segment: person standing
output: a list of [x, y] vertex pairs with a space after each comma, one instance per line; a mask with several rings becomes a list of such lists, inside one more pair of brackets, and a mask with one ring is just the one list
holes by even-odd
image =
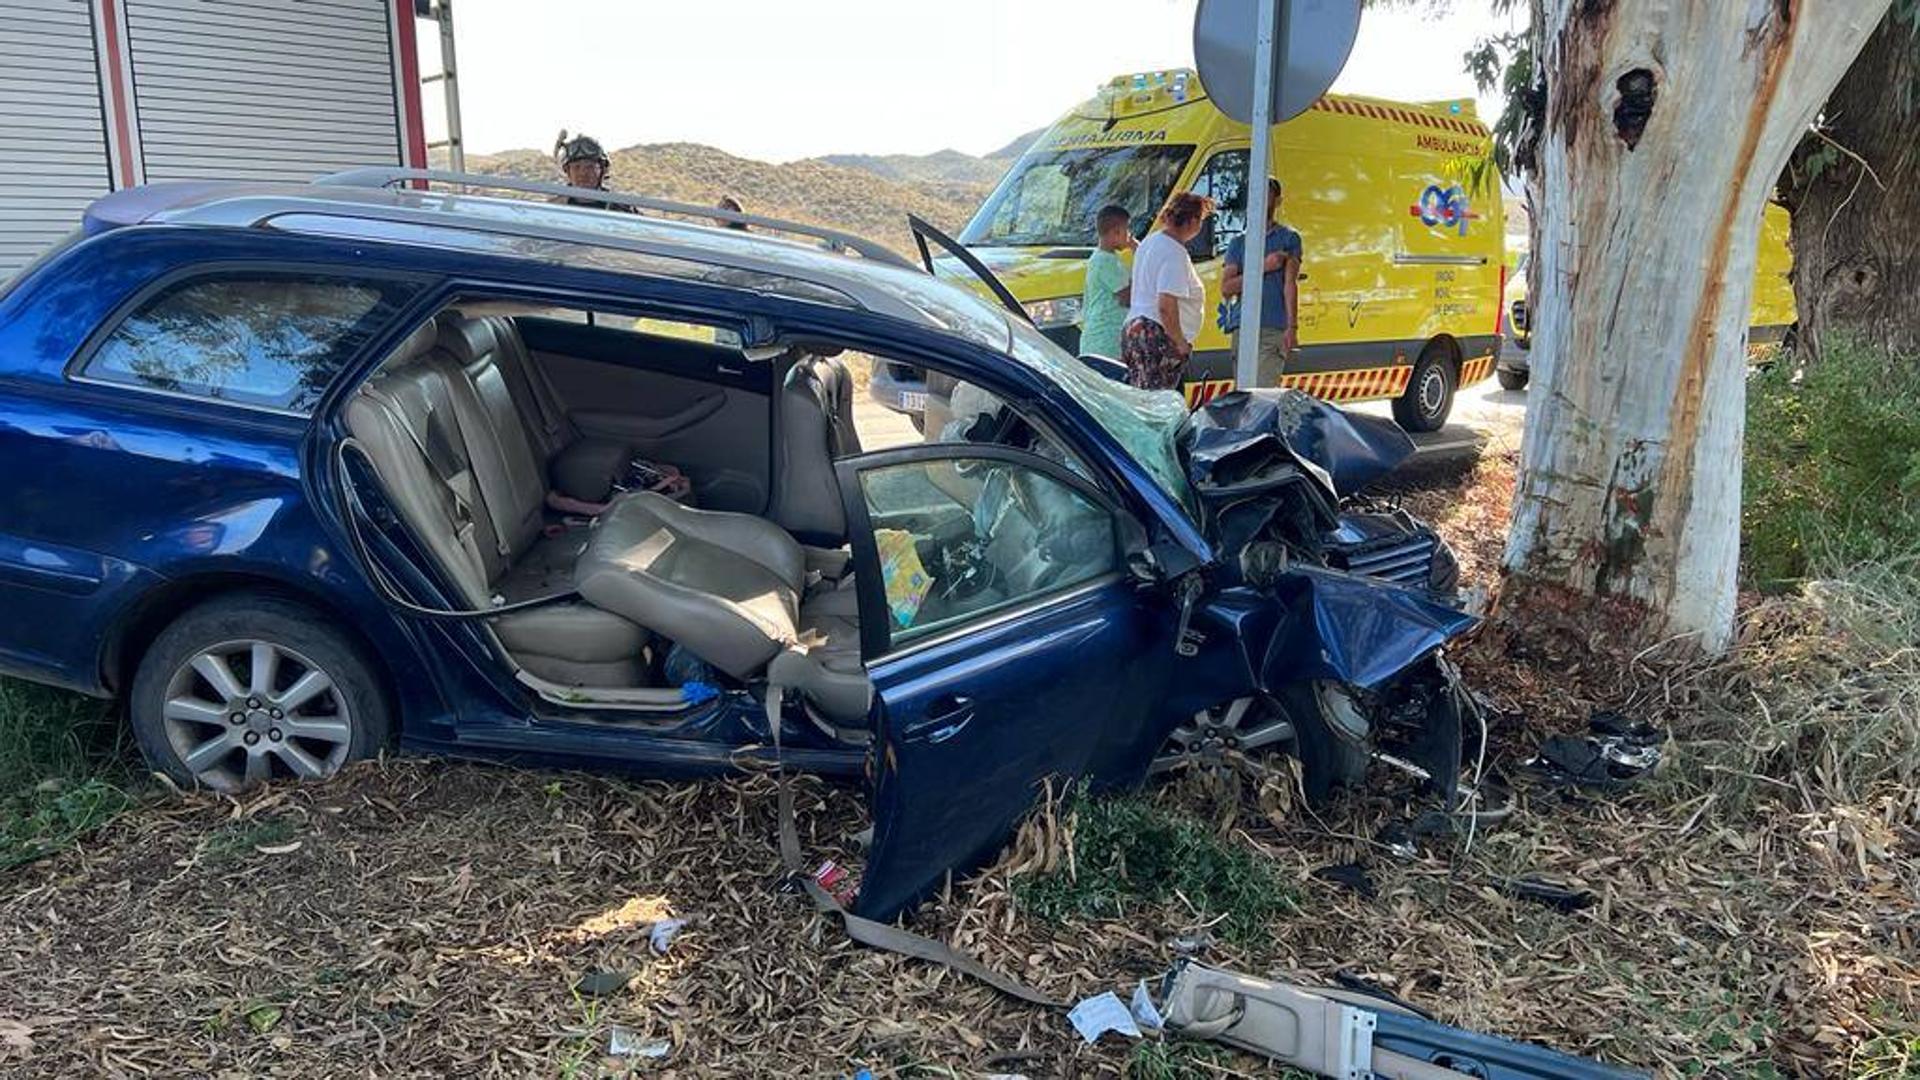
[[1121, 358], [1127, 367], [1129, 384], [1146, 389], [1178, 389], [1182, 384], [1186, 362], [1199, 331], [1204, 288], [1185, 246], [1197, 236], [1214, 209], [1213, 200], [1186, 191], [1172, 196], [1159, 216], [1160, 227], [1138, 244], [1133, 266], [1128, 320], [1123, 329]]
[[[579, 135], [569, 139], [564, 128], [556, 141], [555, 156], [566, 182], [570, 187], [605, 191], [611, 161], [598, 141], [588, 135]], [[632, 206], [569, 195], [554, 197], [551, 201], [560, 204], [634, 213]]]
[[1090, 255], [1086, 269], [1081, 308], [1080, 354], [1118, 359], [1121, 351], [1121, 335], [1131, 297], [1130, 275], [1118, 252], [1136, 248], [1137, 244], [1130, 232], [1130, 214], [1124, 207], [1110, 204], [1098, 211], [1095, 220], [1097, 247]]
[[[1268, 178], [1268, 219], [1263, 264], [1261, 325], [1258, 341], [1258, 387], [1277, 387], [1297, 342], [1298, 281], [1302, 262], [1302, 241], [1298, 232], [1278, 222], [1283, 190], [1278, 178]], [[1244, 291], [1245, 234], [1232, 238], [1225, 253], [1221, 292], [1224, 298], [1239, 298]], [[1236, 325], [1234, 345], [1236, 357], [1239, 349], [1239, 335], [1246, 328]], [[1238, 317], [1237, 303], [1233, 313]]]

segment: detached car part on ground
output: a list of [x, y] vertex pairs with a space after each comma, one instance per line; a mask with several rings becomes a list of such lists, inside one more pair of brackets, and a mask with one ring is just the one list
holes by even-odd
[[[320, 778], [385, 746], [522, 763], [694, 776], [773, 762], [870, 782], [874, 835], [856, 910], [886, 920], [999, 848], [1046, 778], [1106, 787], [1138, 783], [1157, 763], [1292, 745], [1317, 793], [1354, 779], [1383, 739], [1450, 793], [1460, 757], [1457, 696], [1437, 652], [1474, 621], [1448, 604], [1453, 564], [1432, 531], [1400, 514], [1339, 503], [1407, 445], [1298, 394], [1229, 398], [1191, 422], [1177, 394], [1137, 392], [1094, 371], [1016, 318], [856, 237], [745, 215], [596, 191], [634, 214], [475, 196], [484, 187], [563, 197], [569, 189], [493, 178], [374, 169], [303, 187], [198, 183], [129, 188], [91, 206], [83, 230], [0, 292], [0, 564], [0, 671], [124, 699], [148, 760], [178, 782], [230, 789], [279, 777]], [[950, 377], [975, 403], [920, 445], [863, 453], [851, 433], [841, 348], [897, 359]], [[672, 461], [700, 506], [616, 482], [635, 453]], [[700, 341], [648, 334], [647, 319], [700, 327]]]

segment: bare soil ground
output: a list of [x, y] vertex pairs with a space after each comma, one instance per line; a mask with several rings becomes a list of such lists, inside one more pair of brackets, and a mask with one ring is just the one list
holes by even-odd
[[[777, 891], [771, 778], [671, 784], [432, 762], [370, 763], [327, 785], [283, 785], [239, 801], [199, 795], [162, 797], [66, 852], [0, 875], [0, 1071], [15, 1075], [808, 1075], [945, 1076], [1272, 1075], [1270, 1066], [1230, 1055], [1080, 1043], [1060, 1016], [1009, 1001], [944, 970], [855, 947], [800, 899]], [[1153, 797], [1215, 825], [1227, 842], [1270, 858], [1298, 902], [1249, 943], [1212, 945], [1210, 963], [1310, 981], [1356, 971], [1459, 1024], [1675, 1075], [1920, 1076], [1920, 839], [1910, 797], [1884, 788], [1844, 806], [1822, 796], [1822, 778], [1785, 769], [1726, 777], [1719, 747], [1782, 696], [1751, 668], [1595, 649], [1606, 613], [1582, 612], [1548, 628], [1491, 628], [1463, 650], [1462, 664], [1499, 710], [1492, 756], [1515, 782], [1521, 811], [1507, 823], [1396, 858], [1375, 840], [1383, 825], [1424, 807], [1407, 784], [1384, 772], [1372, 792], [1315, 815], [1299, 804], [1285, 769], [1240, 778], [1231, 792], [1168, 784]], [[1039, 819], [997, 865], [928, 905], [915, 924], [1063, 998], [1119, 989], [1167, 969], [1172, 941], [1211, 921], [1177, 901], [1132, 907], [1124, 918], [1046, 923], [1019, 908], [1020, 881], [1070, 847], [1072, 817]], [[1577, 729], [1601, 706], [1672, 729], [1663, 772], [1621, 794], [1569, 794], [1524, 781], [1519, 765], [1546, 732]], [[1455, 539], [1470, 580], [1493, 583], [1512, 470], [1498, 457], [1405, 497]], [[864, 823], [858, 792], [802, 780], [801, 814], [808, 851], [858, 864], [847, 838]], [[1570, 914], [1502, 895], [1498, 881], [1538, 873], [1592, 890], [1596, 905]], [[1748, 643], [1779, 653], [1807, 620], [1759, 606]], [[1378, 888], [1371, 900], [1310, 876], [1316, 867], [1361, 860]], [[664, 1060], [607, 1057], [614, 1028], [671, 1046]], [[632, 982], [603, 999], [574, 989], [591, 970], [628, 971]], [[690, 921], [664, 956], [650, 951], [648, 928], [667, 915]]]

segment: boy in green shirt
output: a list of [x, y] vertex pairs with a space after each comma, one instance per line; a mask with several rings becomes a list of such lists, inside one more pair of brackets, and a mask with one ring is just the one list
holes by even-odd
[[1123, 206], [1107, 205], [1098, 212], [1095, 219], [1098, 247], [1088, 258], [1082, 301], [1079, 353], [1118, 359], [1121, 351], [1121, 333], [1130, 302], [1131, 275], [1118, 254], [1121, 250], [1132, 250], [1137, 244], [1130, 231], [1130, 214]]

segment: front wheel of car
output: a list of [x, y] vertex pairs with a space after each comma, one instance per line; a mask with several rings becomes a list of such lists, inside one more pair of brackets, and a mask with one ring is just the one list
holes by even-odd
[[391, 718], [378, 673], [355, 643], [312, 609], [277, 597], [246, 594], [213, 601], [188, 611], [163, 631], [146, 652], [134, 677], [128, 708], [134, 736], [149, 764], [181, 785], [231, 792], [279, 778], [323, 779], [339, 771], [347, 762], [373, 755], [387, 743]]
[[1525, 389], [1529, 381], [1529, 372], [1504, 369], [1498, 369], [1495, 374], [1499, 384], [1503, 389], [1510, 391], [1519, 391]]

